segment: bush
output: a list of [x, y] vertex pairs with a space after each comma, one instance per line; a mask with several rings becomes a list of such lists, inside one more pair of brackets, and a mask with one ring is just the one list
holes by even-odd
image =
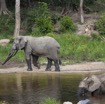
[[52, 31], [52, 22], [50, 17], [48, 18], [37, 18], [36, 21], [36, 29], [35, 27], [32, 34], [39, 34], [43, 33], [44, 34], [48, 33]]
[[90, 61], [101, 61], [105, 60], [105, 48], [103, 48], [105, 44], [105, 41], [104, 41], [98, 37], [96, 38], [91, 38], [89, 37], [76, 35], [71, 33], [66, 33], [65, 35], [65, 33], [59, 36], [60, 35], [55, 35], [50, 33], [49, 36], [53, 37], [59, 42], [61, 47], [60, 50], [60, 55], [61, 59], [68, 60], [70, 61], [68, 62], [75, 62]]
[[62, 33], [63, 32], [68, 31], [72, 32], [76, 30], [76, 26], [74, 24], [72, 20], [69, 16], [63, 16], [65, 17], [61, 18], [60, 23]]
[[52, 22], [50, 12], [48, 8], [48, 7], [47, 3], [41, 2], [39, 2], [39, 5], [37, 9], [35, 20], [35, 24], [36, 24], [32, 32], [32, 34], [38, 34], [42, 33], [40, 34], [45, 33], [43, 34], [48, 33], [52, 31]]
[[43, 104], [61, 104], [55, 100], [56, 99], [50, 98], [46, 98], [45, 100], [40, 103]]
[[4, 15], [6, 16], [0, 16], [0, 34], [13, 35], [14, 28], [15, 20], [10, 16]]
[[96, 29], [98, 30], [100, 34], [105, 35], [105, 14], [102, 14], [102, 15], [98, 21], [97, 21], [95, 25], [96, 25]]

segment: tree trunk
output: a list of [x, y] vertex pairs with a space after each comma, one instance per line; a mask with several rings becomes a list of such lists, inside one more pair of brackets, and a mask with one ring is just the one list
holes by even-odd
[[83, 6], [83, 1], [85, 0], [80, 0], [80, 20], [83, 25], [84, 21], [84, 17]]
[[5, 0], [0, 0], [0, 15], [4, 14], [5, 15], [10, 13], [10, 12], [7, 8]]
[[16, 0], [15, 7], [15, 24], [14, 37], [15, 37], [19, 36], [20, 28], [20, 0]]

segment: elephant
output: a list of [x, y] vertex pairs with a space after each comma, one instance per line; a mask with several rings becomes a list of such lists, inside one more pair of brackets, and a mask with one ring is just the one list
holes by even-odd
[[105, 74], [101, 74], [97, 75], [92, 75], [83, 79], [80, 83], [79, 86], [78, 95], [80, 99], [86, 99], [87, 95], [88, 92], [89, 94], [90, 92], [91, 96], [104, 95], [105, 93]]
[[33, 61], [33, 65], [37, 67], [39, 70], [40, 68], [40, 66], [38, 62], [38, 58], [42, 56], [46, 57], [48, 61], [46, 68], [46, 71], [50, 71], [51, 70], [52, 62], [53, 61], [54, 61], [55, 69], [55, 71], [60, 71], [60, 67], [59, 64], [61, 64], [61, 61], [59, 57], [60, 49], [60, 45], [54, 38], [47, 36], [38, 37], [26, 36], [19, 36], [15, 38], [11, 49], [10, 53], [7, 58], [3, 64], [3, 65], [12, 57], [19, 51], [17, 50], [24, 50], [25, 55], [25, 59], [28, 67], [27, 71], [32, 71], [31, 59], [31, 57]]

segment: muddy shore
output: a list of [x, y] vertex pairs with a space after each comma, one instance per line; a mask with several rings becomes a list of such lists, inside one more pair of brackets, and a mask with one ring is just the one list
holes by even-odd
[[[69, 65], [62, 65], [60, 66], [61, 70], [60, 73], [76, 73], [87, 72], [91, 73], [89, 72], [105, 72], [105, 63], [103, 62], [84, 62], [86, 63], [81, 63]], [[55, 72], [54, 67], [53, 65], [51, 71], [45, 71], [45, 69], [46, 65], [42, 65], [41, 68], [42, 69], [37, 69], [37, 68], [33, 66], [33, 71], [27, 71], [27, 67], [25, 63], [21, 63], [15, 64], [17, 63], [11, 63], [13, 64], [8, 63], [8, 64], [4, 66], [0, 65], [0, 73], [19, 73], [28, 72], [26, 73], [30, 72], [31, 74], [31, 72], [42, 73], [57, 73], [59, 72]]]

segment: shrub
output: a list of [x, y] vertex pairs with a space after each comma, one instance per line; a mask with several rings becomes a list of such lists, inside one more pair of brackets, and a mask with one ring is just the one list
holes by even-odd
[[103, 14], [102, 15], [99, 20], [95, 23], [96, 27], [96, 28], [99, 32], [100, 34], [105, 35], [105, 13]]
[[76, 26], [74, 24], [72, 20], [69, 16], [64, 16], [63, 19], [62, 17], [60, 21], [61, 31], [66, 32], [64, 31], [68, 31], [72, 32], [76, 30]]
[[38, 19], [38, 17], [42, 18], [46, 18], [50, 16], [50, 12], [47, 4], [48, 3], [42, 2], [37, 3], [39, 4], [37, 10], [37, 14], [36, 15]]
[[14, 28], [15, 20], [10, 16], [4, 15], [6, 16], [0, 16], [0, 34], [5, 34], [12, 35], [14, 30]]
[[[31, 20], [34, 20], [35, 22], [35, 18], [46, 18], [50, 16], [50, 13], [47, 3], [42, 2], [38, 2], [38, 4], [31, 8], [28, 8], [28, 9], [26, 13], [27, 16], [31, 18]], [[25, 13], [21, 13], [24, 15], [22, 16], [25, 16]], [[23, 11], [25, 11], [24, 8]], [[22, 17], [24, 18], [26, 17]]]
[[33, 29], [32, 34], [34, 35], [38, 34], [36, 35], [40, 34], [45, 33], [43, 34], [48, 33], [52, 31], [52, 22], [50, 12], [48, 8], [48, 7], [47, 3], [41, 2], [39, 2], [39, 4], [37, 8], [36, 14], [34, 15], [36, 15], [35, 20], [35, 25]]
[[36, 28], [34, 28], [33, 33], [34, 34], [38, 34], [43, 33], [44, 34], [48, 33], [52, 31], [52, 22], [50, 17], [48, 18], [37, 18], [36, 21]]
[[43, 104], [61, 104], [55, 100], [56, 99], [50, 98], [46, 98], [45, 100], [40, 103]]

